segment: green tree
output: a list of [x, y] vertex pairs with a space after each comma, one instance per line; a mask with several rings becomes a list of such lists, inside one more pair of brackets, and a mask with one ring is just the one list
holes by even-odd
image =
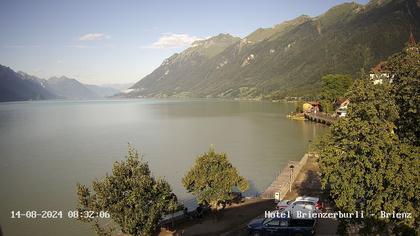
[[393, 91], [395, 95], [395, 100], [399, 108], [400, 119], [398, 119], [396, 123], [398, 136], [405, 142], [419, 146], [420, 146], [420, 77], [420, 54], [419, 52], [420, 44], [415, 45], [411, 45], [399, 53], [394, 55], [389, 59], [386, 67], [392, 77]]
[[[114, 163], [111, 176], [107, 174], [105, 178], [93, 181], [93, 194], [85, 185], [77, 184], [78, 206], [78, 211], [105, 211], [109, 213], [112, 219], [121, 229], [123, 233], [133, 235], [150, 235], [156, 228], [163, 214], [169, 213], [177, 206], [176, 197], [173, 193], [168, 183], [162, 179], [156, 179], [152, 176], [147, 163], [140, 158], [138, 152], [129, 145], [128, 154], [124, 161], [118, 161]], [[112, 232], [112, 228], [101, 228], [96, 220], [93, 223], [93, 227], [99, 235], [108, 235]], [[89, 219], [80, 219], [83, 221], [93, 221]]]
[[338, 99], [343, 97], [351, 85], [352, 85], [353, 81], [350, 75], [334, 74], [329, 74], [322, 77], [321, 82], [322, 80], [321, 95], [320, 93], [321, 100], [321, 104], [325, 112], [329, 113], [333, 112], [333, 103]]
[[231, 200], [233, 196], [231, 194], [235, 187], [239, 189], [241, 192], [246, 191], [249, 187], [249, 185], [245, 178], [240, 176], [237, 170], [229, 161], [225, 153], [216, 153], [213, 147], [211, 147], [208, 152], [203, 154], [197, 158], [195, 164], [182, 180], [184, 187], [196, 197], [199, 203], [209, 205], [216, 210], [219, 205]]
[[294, 104], [296, 105], [295, 112], [298, 113], [302, 113], [303, 111], [303, 107], [304, 101], [300, 100], [296, 103]]
[[322, 175], [322, 187], [328, 190], [336, 205], [340, 209], [347, 212], [364, 211], [366, 215], [371, 214], [379, 215], [381, 211], [411, 212], [415, 215], [410, 219], [385, 219], [371, 218], [358, 222], [366, 234], [370, 234], [374, 231], [389, 230], [399, 231], [403, 228], [413, 229], [418, 222], [419, 180], [419, 148], [401, 143], [394, 131], [395, 127], [394, 123], [398, 118], [398, 109], [394, 101], [391, 83], [386, 83], [375, 85], [368, 79], [360, 79], [355, 82], [347, 95], [351, 101], [347, 116], [332, 125], [329, 133], [323, 137], [318, 146], [320, 168]]
[[329, 113], [330, 114], [334, 112], [334, 108], [333, 104], [334, 102], [330, 100], [321, 100], [320, 104], [323, 112]]

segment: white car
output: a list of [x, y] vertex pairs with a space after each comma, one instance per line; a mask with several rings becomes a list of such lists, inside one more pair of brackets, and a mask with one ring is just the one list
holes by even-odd
[[279, 202], [278, 202], [276, 206], [276, 208], [278, 211], [282, 211], [288, 207], [289, 207], [289, 205], [294, 201], [292, 200], [283, 200]]
[[297, 197], [294, 201], [292, 200], [286, 200], [280, 201], [277, 205], [277, 210], [281, 210], [300, 211], [309, 211], [318, 212], [322, 210], [323, 206], [322, 202], [317, 197], [313, 197], [301, 196], [302, 197]]

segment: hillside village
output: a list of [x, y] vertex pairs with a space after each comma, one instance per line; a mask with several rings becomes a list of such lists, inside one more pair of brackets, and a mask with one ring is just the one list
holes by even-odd
[[[345, 97], [335, 97], [332, 106], [334, 110], [329, 112], [324, 108], [323, 108], [320, 101], [302, 101], [297, 104], [296, 112], [290, 114], [287, 116], [293, 120], [303, 120], [307, 119], [312, 121], [329, 125], [336, 121], [338, 119], [347, 115], [347, 110], [350, 103], [349, 99]], [[387, 68], [387, 61], [381, 61], [375, 66], [371, 68], [368, 76], [371, 82], [376, 85], [386, 82], [392, 83], [393, 76]], [[413, 34], [410, 33], [407, 43], [408, 47], [409, 48], [405, 50], [411, 50], [415, 49], [416, 44], [416, 40]]]

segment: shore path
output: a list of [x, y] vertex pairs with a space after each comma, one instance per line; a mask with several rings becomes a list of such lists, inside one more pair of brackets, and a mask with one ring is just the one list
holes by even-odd
[[[275, 206], [274, 200], [270, 199], [247, 199], [244, 203], [232, 205], [221, 212], [217, 220], [210, 214], [207, 215], [202, 219], [189, 222], [176, 226], [175, 230], [173, 231], [162, 230], [159, 235], [161, 236], [174, 235], [220, 235], [225, 236], [244, 235], [248, 235], [246, 228], [247, 224], [251, 220], [264, 214], [264, 211], [269, 210], [274, 210]], [[326, 196], [323, 195], [321, 188], [319, 173], [319, 168], [314, 156], [312, 154], [306, 163], [302, 168], [293, 185], [292, 191], [287, 193], [285, 199], [293, 199], [299, 196], [305, 195], [308, 196], [318, 196], [326, 203]], [[327, 220], [319, 220], [316, 229], [317, 235], [335, 235], [336, 229], [337, 231], [338, 222], [329, 219]]]

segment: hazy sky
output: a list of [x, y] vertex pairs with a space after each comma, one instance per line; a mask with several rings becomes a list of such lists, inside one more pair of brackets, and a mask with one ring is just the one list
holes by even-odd
[[[290, 1], [272, 0], [210, 0], [206, 1], [190, 0], [145, 1], [133, 0], [0, 0], [0, 64], [44, 78], [63, 75], [75, 78], [85, 83], [98, 84], [135, 82], [155, 69], [167, 57], [186, 48], [192, 41], [223, 33], [229, 33], [233, 35], [243, 37], [260, 27], [269, 27], [303, 14], [314, 16], [321, 14], [331, 7], [346, 1], [334, 0], [294, 0]], [[358, 0], [360, 4], [368, 0]]]

